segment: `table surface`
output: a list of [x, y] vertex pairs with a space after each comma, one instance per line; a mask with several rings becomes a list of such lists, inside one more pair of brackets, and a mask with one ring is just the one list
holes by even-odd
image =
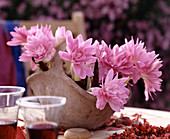
[[[170, 112], [166, 111], [155, 110], [149, 109], [138, 108], [130, 107], [125, 107], [124, 110], [119, 111], [121, 112], [115, 112], [114, 115], [119, 117], [122, 114], [124, 114], [124, 116], [127, 116], [131, 118], [132, 116], [133, 115], [137, 113], [142, 115], [142, 118], [146, 118], [147, 120], [151, 125], [160, 126], [166, 127], [169, 123], [170, 125]], [[104, 129], [106, 130], [100, 130], [91, 132], [92, 135], [90, 139], [106, 139], [115, 132], [123, 132], [123, 130], [115, 131], [108, 131], [108, 129]], [[59, 139], [64, 139], [64, 137], [63, 136], [59, 136]]]
[[[119, 111], [121, 112], [115, 112], [114, 115], [118, 117], [120, 117], [121, 113], [122, 114], [125, 116], [127, 116], [131, 118], [135, 118], [131, 115], [133, 115], [137, 113], [142, 115], [142, 118], [145, 118], [151, 125], [160, 126], [166, 127], [169, 123], [170, 125], [170, 112], [166, 111], [155, 110], [149, 109], [138, 108], [132, 107], [125, 107], [124, 110]], [[111, 135], [116, 132], [120, 133], [123, 132], [123, 128], [122, 130], [115, 131], [111, 130], [107, 130], [110, 128], [108, 128], [104, 130], [99, 130], [91, 132], [91, 135], [90, 139], [106, 139]], [[62, 134], [61, 136], [60, 134], [59, 139], [65, 139]], [[22, 126], [23, 124], [23, 122], [19, 122], [18, 124], [20, 124], [17, 126]], [[20, 117], [21, 119], [24, 117]]]

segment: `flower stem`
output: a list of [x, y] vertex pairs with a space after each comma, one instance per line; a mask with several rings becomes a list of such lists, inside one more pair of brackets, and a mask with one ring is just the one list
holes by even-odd
[[90, 86], [94, 87], [98, 87], [99, 85], [99, 73], [98, 66], [98, 62], [96, 62], [95, 65], [94, 72], [94, 76], [92, 78], [92, 85]]
[[45, 63], [41, 61], [40, 60], [39, 65], [40, 69], [42, 69], [42, 71], [48, 71], [49, 69], [47, 65], [47, 63]]
[[39, 66], [42, 71], [48, 71], [49, 69], [47, 63], [45, 63], [42, 61], [36, 62], [34, 58], [35, 57], [32, 57], [32, 60], [37, 66], [38, 64], [38, 68]]

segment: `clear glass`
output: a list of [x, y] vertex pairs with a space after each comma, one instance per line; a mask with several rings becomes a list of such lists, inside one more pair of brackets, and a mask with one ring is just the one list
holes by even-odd
[[25, 90], [25, 88], [24, 87], [10, 86], [0, 86], [0, 139], [16, 139], [16, 137], [17, 131], [16, 133], [17, 127], [18, 109], [18, 107], [16, 103], [16, 100], [19, 98], [21, 98]]
[[65, 97], [53, 96], [33, 96], [31, 97], [25, 97], [18, 99], [16, 103], [18, 104], [20, 108], [20, 112], [23, 113], [24, 121], [26, 126], [27, 134], [27, 139], [57, 139], [58, 135], [58, 128], [61, 114], [64, 106], [66, 102], [66, 98]]

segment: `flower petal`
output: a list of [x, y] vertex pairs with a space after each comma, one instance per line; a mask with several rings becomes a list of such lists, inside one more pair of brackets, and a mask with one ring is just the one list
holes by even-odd
[[59, 51], [58, 53], [61, 59], [68, 61], [72, 60], [71, 59], [70, 56], [67, 52]]

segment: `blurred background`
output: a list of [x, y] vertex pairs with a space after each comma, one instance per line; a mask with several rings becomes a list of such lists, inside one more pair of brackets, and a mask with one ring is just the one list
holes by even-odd
[[132, 86], [132, 97], [126, 106], [131, 106], [149, 108], [170, 111], [170, 45], [170, 0], [0, 0], [0, 20], [51, 20], [70, 19], [73, 11], [82, 11], [85, 17], [87, 38], [92, 37], [100, 41], [103, 40], [109, 44], [113, 45], [118, 44], [120, 45], [124, 43], [124, 39], [126, 38], [129, 40], [132, 35], [135, 39], [138, 38], [144, 42], [146, 46], [148, 51], [156, 50], [157, 55], [159, 52], [159, 56], [163, 61], [163, 66], [161, 69], [163, 73], [161, 77], [163, 79], [162, 88], [161, 86], [162, 92], [157, 92], [157, 96], [154, 96], [154, 101], [150, 100], [147, 102], [145, 102], [145, 98], [143, 93], [144, 89], [143, 84], [140, 80], [137, 85]]

